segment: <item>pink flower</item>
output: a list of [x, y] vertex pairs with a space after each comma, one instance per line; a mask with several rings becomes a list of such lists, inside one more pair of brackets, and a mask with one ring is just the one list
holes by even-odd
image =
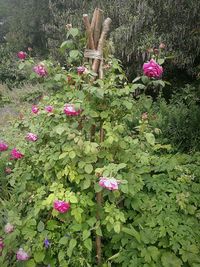
[[0, 255], [1, 257], [2, 253], [4, 246], [5, 246], [2, 238], [0, 238]]
[[35, 142], [35, 140], [36, 142], [38, 138], [36, 134], [30, 133], [29, 132], [26, 136], [26, 140]]
[[11, 174], [12, 173], [12, 169], [8, 167], [5, 168], [5, 173], [7, 174]]
[[39, 64], [33, 68], [33, 71], [39, 75], [39, 76], [43, 77], [47, 76], [48, 72], [47, 74], [47, 70], [46, 70], [44, 65], [43, 64]]
[[29, 259], [29, 255], [21, 248], [17, 251], [16, 256], [17, 260], [20, 261], [25, 261]]
[[70, 208], [70, 203], [65, 201], [55, 200], [53, 205], [54, 209], [60, 212], [61, 213], [66, 213]]
[[25, 156], [20, 152], [20, 151], [15, 148], [11, 151], [11, 159], [20, 159]]
[[73, 104], [66, 104], [64, 108], [64, 113], [68, 116], [76, 116], [80, 114], [81, 112], [80, 108], [79, 110], [76, 110]]
[[142, 120], [147, 120], [148, 118], [148, 113], [146, 112], [145, 111], [142, 115]]
[[118, 187], [119, 181], [118, 181], [114, 178], [100, 177], [99, 185], [102, 187], [112, 191], [113, 190], [118, 190]]
[[45, 110], [50, 113], [53, 112], [53, 107], [51, 106], [47, 106], [46, 105]]
[[5, 246], [2, 238], [0, 238], [0, 252], [3, 250], [4, 246]]
[[157, 63], [156, 62], [156, 61], [152, 59], [148, 62], [143, 64], [143, 71], [146, 76], [150, 78], [152, 77], [155, 78], [160, 78], [163, 72], [163, 68]]
[[12, 224], [8, 223], [7, 223], [4, 228], [5, 233], [8, 233], [6, 234], [13, 232], [14, 228], [14, 226]]
[[6, 151], [8, 149], [8, 145], [6, 143], [2, 142], [0, 142], [0, 152]]
[[87, 68], [84, 67], [84, 66], [81, 66], [77, 67], [77, 72], [79, 75], [87, 73]]
[[35, 115], [36, 114], [39, 112], [39, 108], [35, 105], [33, 105], [32, 107], [32, 111]]
[[159, 48], [161, 49], [165, 49], [166, 45], [164, 43], [160, 43]]
[[17, 55], [20, 60], [22, 60], [26, 59], [27, 55], [27, 53], [22, 51], [20, 51], [20, 53], [19, 51]]

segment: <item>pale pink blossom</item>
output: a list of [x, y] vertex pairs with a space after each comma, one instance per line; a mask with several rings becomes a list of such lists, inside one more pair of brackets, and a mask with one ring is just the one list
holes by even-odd
[[47, 70], [46, 70], [44, 65], [43, 64], [39, 64], [33, 68], [34, 72], [38, 74], [39, 76], [43, 77], [47, 76], [48, 72], [47, 74]]
[[77, 66], [77, 72], [79, 75], [84, 74], [86, 74], [88, 72], [87, 68], [83, 66], [79, 66], [78, 68]]
[[80, 114], [81, 112], [80, 108], [79, 110], [76, 110], [74, 105], [72, 104], [66, 104], [64, 108], [64, 113], [68, 116], [76, 116]]
[[118, 181], [114, 178], [100, 177], [99, 184], [102, 187], [112, 191], [114, 190], [118, 190], [118, 187], [119, 181]]
[[7, 174], [11, 174], [12, 173], [12, 169], [8, 167], [5, 168], [5, 173]]
[[159, 48], [161, 49], [165, 49], [166, 45], [164, 43], [160, 43]]
[[22, 60], [26, 59], [27, 55], [27, 53], [22, 51], [20, 51], [20, 53], [19, 51], [17, 55], [20, 60]]
[[145, 111], [142, 115], [142, 120], [147, 120], [148, 118], [148, 113], [146, 112]]
[[37, 135], [32, 133], [28, 133], [26, 136], [26, 140], [35, 142], [36, 140], [37, 142], [38, 136]]
[[57, 200], [55, 200], [53, 205], [54, 209], [60, 212], [61, 213], [66, 213], [70, 208], [70, 203], [65, 201]]
[[150, 78], [160, 78], [162, 76], [163, 70], [162, 66], [159, 65], [155, 60], [151, 59], [149, 62], [143, 64], [143, 71], [146, 76]]
[[25, 261], [29, 259], [29, 255], [21, 248], [17, 251], [16, 256], [17, 260], [20, 261]]
[[6, 143], [2, 142], [0, 142], [0, 152], [6, 151], [8, 149], [8, 145]]
[[14, 226], [12, 224], [8, 223], [7, 223], [4, 228], [5, 233], [8, 233], [6, 234], [13, 232], [14, 230]]
[[20, 152], [20, 151], [15, 148], [13, 150], [12, 148], [11, 155], [11, 159], [20, 159], [25, 156]]
[[50, 113], [53, 112], [53, 106], [49, 106], [51, 105], [45, 107], [45, 109], [46, 111]]
[[39, 112], [39, 108], [35, 105], [33, 105], [31, 110], [32, 110], [33, 113], [36, 114]]

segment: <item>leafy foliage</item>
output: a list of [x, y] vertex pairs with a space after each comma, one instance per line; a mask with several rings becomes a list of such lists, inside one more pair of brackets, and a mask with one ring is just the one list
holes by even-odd
[[[136, 85], [128, 84], [118, 61], [113, 57], [111, 67], [106, 71], [105, 79], [90, 83], [93, 73], [78, 75], [75, 69], [70, 72], [57, 68], [57, 78], [60, 73], [59, 79], [49, 79], [42, 81], [48, 86], [52, 82], [52, 87], [59, 82], [60, 90], [44, 97], [39, 104], [39, 113], [34, 115], [27, 111], [26, 119], [16, 122], [15, 127], [27, 132], [32, 132], [37, 134], [39, 138], [36, 142], [28, 143], [23, 138], [18, 142], [17, 148], [26, 156], [15, 163], [13, 173], [7, 176], [12, 193], [9, 199], [3, 199], [0, 209], [2, 228], [6, 221], [15, 225], [15, 231], [7, 235], [1, 231], [1, 235], [4, 239], [5, 245], [0, 261], [2, 266], [20, 266], [21, 262], [16, 263], [15, 253], [20, 246], [32, 257], [23, 265], [28, 266], [73, 266], [95, 266], [96, 262], [95, 239], [96, 234], [102, 236], [103, 248], [103, 266], [149, 266], [196, 266], [200, 265], [199, 250], [199, 190], [200, 157], [197, 153], [192, 159], [189, 155], [177, 154], [173, 155], [170, 146], [159, 144], [154, 135], [154, 130], [145, 119], [141, 119], [141, 114], [137, 107], [136, 101], [131, 95], [141, 84]], [[120, 181], [119, 190], [115, 191], [109, 191], [100, 187], [98, 181], [100, 176], [113, 177]], [[53, 209], [53, 202], [56, 198], [70, 202], [71, 206], [69, 213], [61, 214]], [[63, 113], [64, 103], [73, 103], [76, 109], [81, 109], [81, 115], [68, 117]], [[96, 201], [96, 195], [101, 192], [103, 199], [103, 203], [100, 207]], [[43, 108], [48, 105], [54, 106], [54, 112], [48, 114]], [[46, 249], [43, 242], [47, 238], [51, 245]], [[49, 73], [55, 73], [53, 67], [49, 65]], [[97, 216], [97, 210], [100, 215], [100, 221]], [[72, 80], [66, 79], [69, 74]]]

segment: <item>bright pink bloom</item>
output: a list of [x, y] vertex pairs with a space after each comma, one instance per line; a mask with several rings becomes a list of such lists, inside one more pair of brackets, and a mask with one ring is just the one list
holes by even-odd
[[112, 191], [113, 190], [118, 190], [118, 187], [119, 181], [118, 181], [114, 178], [100, 177], [99, 185], [102, 187]]
[[8, 167], [5, 168], [5, 173], [7, 174], [11, 174], [12, 173], [12, 169]]
[[44, 65], [43, 64], [39, 64], [33, 68], [33, 71], [39, 75], [39, 76], [43, 77], [47, 76], [48, 72], [47, 74], [47, 70], [46, 70]]
[[53, 112], [53, 107], [51, 106], [47, 106], [46, 105], [45, 110], [50, 113]]
[[12, 224], [8, 223], [7, 223], [4, 228], [5, 233], [8, 233], [6, 234], [13, 232], [14, 228], [14, 226]]
[[27, 53], [22, 51], [20, 51], [20, 53], [19, 51], [17, 55], [20, 60], [22, 60], [26, 59], [27, 55]]
[[15, 148], [11, 151], [11, 159], [20, 159], [25, 156], [20, 152], [20, 151]]
[[21, 248], [17, 251], [16, 256], [17, 260], [20, 261], [25, 261], [29, 259], [29, 255]]
[[76, 110], [74, 105], [72, 104], [66, 104], [64, 108], [64, 113], [68, 116], [76, 116], [80, 114], [81, 112], [80, 108], [79, 110]]
[[36, 142], [38, 138], [36, 134], [30, 133], [29, 132], [26, 136], [26, 140], [35, 142], [35, 140]]
[[0, 238], [0, 255], [1, 257], [2, 253], [4, 246], [5, 246], [2, 238]]
[[8, 145], [6, 143], [2, 142], [0, 142], [0, 152], [6, 151], [8, 149]]
[[78, 67], [77, 68], [77, 73], [80, 75], [86, 73], [87, 73], [87, 68], [83, 67], [85, 66], [80, 66]]
[[35, 105], [33, 105], [32, 108], [32, 112], [36, 114], [39, 112], [39, 108]]
[[61, 213], [66, 213], [70, 208], [70, 203], [65, 201], [55, 200], [53, 205], [54, 209], [60, 212]]
[[161, 67], [158, 63], [157, 64], [155, 60], [152, 59], [148, 62], [143, 64], [143, 71], [146, 76], [150, 78], [152, 77], [155, 78], [160, 78], [163, 72], [163, 70], [162, 65]]

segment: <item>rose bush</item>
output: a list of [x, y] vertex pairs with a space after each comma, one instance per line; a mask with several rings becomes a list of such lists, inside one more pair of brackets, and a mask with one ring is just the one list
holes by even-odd
[[[158, 131], [149, 125], [152, 116], [145, 114], [149, 99], [141, 96], [142, 113], [138, 109], [138, 103], [132, 96], [136, 89], [145, 87], [139, 83], [129, 84], [118, 61], [113, 58], [109, 60], [110, 68], [106, 71], [104, 80], [89, 81], [93, 74], [88, 68], [87, 74], [80, 75], [75, 68], [70, 71], [63, 70], [57, 73], [56, 79], [51, 81], [53, 87], [59, 82], [59, 91], [43, 97], [36, 107], [29, 110], [23, 120], [14, 125], [24, 131], [37, 134], [37, 142], [25, 142], [24, 137], [17, 144], [17, 149], [12, 149], [12, 157], [19, 160], [12, 161], [14, 167], [11, 173], [6, 176], [11, 191], [8, 198], [4, 198], [0, 207], [1, 219], [0, 223], [1, 251], [0, 263], [1, 267], [14, 266], [38, 267], [43, 266], [76, 266], [96, 266], [97, 251], [95, 246], [97, 237], [101, 237], [102, 247], [102, 267], [117, 266], [121, 267], [138, 266], [174, 267], [189, 266], [195, 267], [200, 264], [199, 249], [200, 242], [199, 229], [199, 192], [200, 157], [198, 153], [193, 158], [189, 155], [175, 154], [170, 146], [159, 144], [154, 137]], [[8, 221], [13, 227], [13, 231], [5, 232], [5, 226]], [[46, 106], [53, 106], [53, 112], [47, 112]], [[49, 86], [49, 80], [43, 80], [45, 86]], [[52, 73], [56, 71], [49, 68], [48, 72]], [[73, 83], [67, 80], [70, 75]]]

